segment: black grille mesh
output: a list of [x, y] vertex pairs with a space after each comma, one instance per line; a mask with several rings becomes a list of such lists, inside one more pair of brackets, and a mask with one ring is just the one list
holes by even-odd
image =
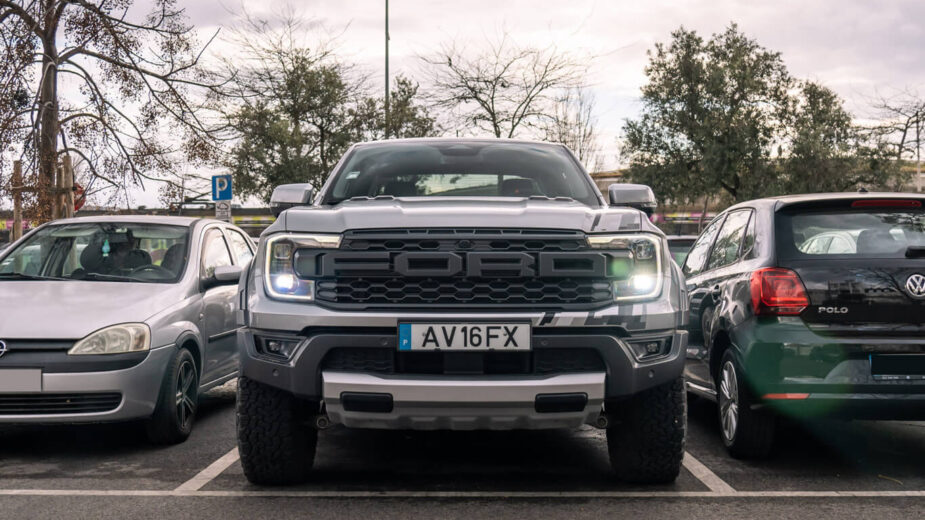
[[461, 353], [427, 352], [398, 352], [390, 348], [335, 348], [327, 353], [322, 363], [322, 370], [368, 373], [393, 374], [409, 373], [422, 374], [440, 374], [453, 373], [452, 360], [448, 363], [444, 356], [451, 355], [456, 356], [463, 355], [470, 358], [480, 358], [481, 373], [490, 374], [530, 374], [543, 375], [563, 373], [590, 372], [600, 372], [605, 370], [603, 360], [596, 350], [588, 348], [555, 348], [537, 349], [531, 352], [465, 352]]
[[601, 304], [612, 300], [612, 291], [609, 282], [590, 279], [482, 279], [466, 279], [356, 278], [319, 279], [316, 286], [316, 297], [319, 301], [335, 303], [352, 303], [378, 305], [438, 304], [513, 305], [525, 306], [531, 305], [566, 306], [570, 304]]
[[0, 415], [38, 415], [96, 413], [114, 410], [121, 403], [122, 397], [120, 393], [75, 394], [53, 393], [46, 393], [44, 394], [0, 394]]

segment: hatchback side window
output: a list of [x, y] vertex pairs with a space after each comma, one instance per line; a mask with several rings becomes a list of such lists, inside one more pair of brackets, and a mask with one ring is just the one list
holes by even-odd
[[737, 260], [742, 243], [745, 230], [751, 215], [751, 210], [743, 210], [730, 213], [727, 217], [718, 235], [712, 251], [709, 258], [708, 269], [713, 269], [725, 266], [731, 264]]
[[250, 261], [253, 256], [253, 252], [247, 239], [239, 232], [233, 229], [225, 229], [226, 237], [239, 266], [243, 265]]
[[719, 217], [710, 224], [693, 245], [686, 259], [682, 269], [685, 276], [692, 276], [702, 271], [711, 245], [723, 220], [723, 217]]
[[212, 229], [207, 232], [203, 245], [202, 262], [202, 275], [206, 277], [212, 276], [216, 267], [232, 265], [232, 261], [229, 251], [222, 234], [218, 229]]
[[757, 257], [756, 244], [756, 227], [757, 213], [752, 212], [743, 242], [742, 246], [741, 255], [743, 259], [751, 259]]

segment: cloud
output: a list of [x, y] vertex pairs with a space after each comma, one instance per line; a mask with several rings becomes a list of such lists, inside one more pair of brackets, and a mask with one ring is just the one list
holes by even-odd
[[[419, 76], [419, 56], [430, 54], [453, 39], [474, 47], [505, 32], [520, 44], [551, 45], [580, 56], [595, 56], [590, 78], [597, 96], [601, 131], [610, 142], [604, 144], [611, 150], [624, 120], [639, 113], [638, 93], [645, 80], [646, 53], [656, 42], [669, 40], [671, 31], [682, 25], [708, 36], [735, 22], [741, 30], [769, 49], [780, 51], [793, 76], [816, 80], [832, 88], [847, 100], [848, 108], [862, 116], [874, 92], [925, 84], [925, 69], [920, 51], [925, 47], [925, 2], [918, 0], [871, 1], [861, 0], [666, 0], [643, 2], [636, 0], [455, 0], [392, 0], [390, 4], [391, 72]], [[368, 70], [373, 85], [381, 84], [384, 53], [384, 2], [380, 0], [317, 0], [290, 3], [306, 16], [316, 18], [330, 28], [344, 31], [338, 41], [338, 54]], [[234, 20], [229, 11], [244, 7], [253, 13], [268, 14], [285, 9], [291, 4], [278, 0], [181, 0], [191, 20], [206, 36]]]

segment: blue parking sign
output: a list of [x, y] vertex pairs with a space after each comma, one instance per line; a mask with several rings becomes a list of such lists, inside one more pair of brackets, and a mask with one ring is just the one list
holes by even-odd
[[232, 199], [232, 175], [218, 175], [212, 177], [212, 201], [226, 201]]

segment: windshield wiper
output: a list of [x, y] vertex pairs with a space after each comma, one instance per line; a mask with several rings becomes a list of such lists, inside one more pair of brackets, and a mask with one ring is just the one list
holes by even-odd
[[86, 273], [79, 278], [74, 279], [86, 280], [105, 281], [130, 282], [142, 282], [143, 280], [137, 278], [125, 276], [96, 273]]
[[47, 276], [33, 275], [22, 273], [18, 273], [15, 272], [11, 273], [0, 273], [0, 278], [22, 280], [48, 280], [67, 281], [72, 280], [69, 278], [57, 277], [51, 276]]

